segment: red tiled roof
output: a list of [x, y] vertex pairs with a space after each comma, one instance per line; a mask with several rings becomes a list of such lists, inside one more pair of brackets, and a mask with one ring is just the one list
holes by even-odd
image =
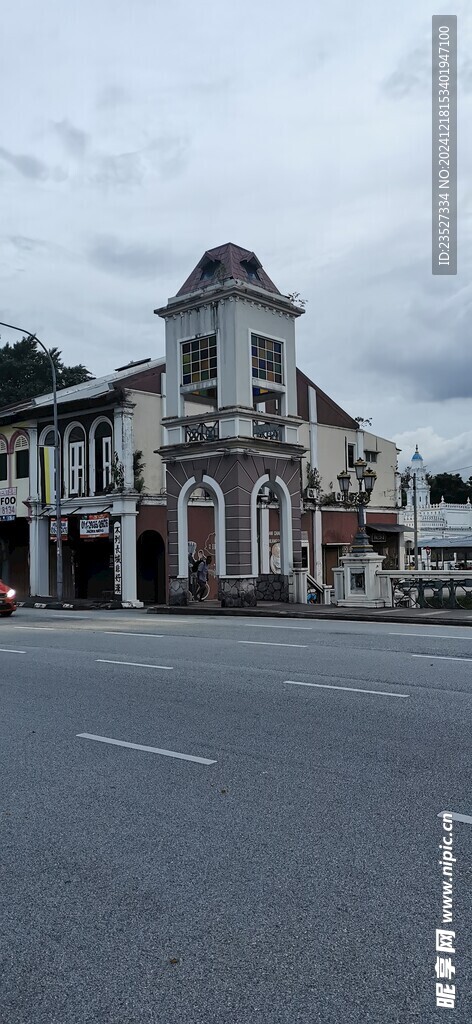
[[[185, 295], [213, 285], [218, 281], [231, 280], [241, 280], [248, 284], [258, 285], [267, 291], [277, 294], [281, 294], [277, 288], [265, 272], [255, 253], [232, 243], [228, 243], [206, 251], [197, 265], [177, 293], [177, 296]], [[202, 277], [206, 266], [214, 271], [212, 276]], [[257, 277], [250, 273], [251, 266], [257, 274]]]

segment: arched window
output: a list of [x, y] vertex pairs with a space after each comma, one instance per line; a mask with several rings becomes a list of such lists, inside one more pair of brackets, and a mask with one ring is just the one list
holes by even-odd
[[19, 434], [14, 441], [15, 467], [16, 480], [29, 478], [29, 442], [27, 437], [23, 434]]
[[69, 425], [66, 429], [64, 437], [64, 444], [66, 464], [65, 469], [65, 478], [67, 482], [69, 496], [76, 496], [80, 497], [84, 496], [86, 492], [85, 479], [85, 432], [84, 428], [81, 424], [75, 423]]
[[111, 424], [108, 420], [102, 419], [96, 426], [93, 432], [93, 448], [95, 471], [95, 478], [94, 482], [96, 494], [103, 493], [111, 482], [112, 460], [112, 428]]
[[3, 436], [0, 436], [0, 480], [1, 484], [5, 484], [8, 478], [8, 448], [6, 440]]

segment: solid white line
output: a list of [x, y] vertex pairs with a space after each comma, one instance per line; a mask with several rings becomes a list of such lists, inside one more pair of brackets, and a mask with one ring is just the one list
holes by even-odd
[[106, 664], [119, 665], [134, 667], [139, 667], [155, 669], [169, 670], [173, 670], [172, 666], [155, 665], [149, 664], [139, 663], [135, 663], [122, 661], [103, 659], [97, 659], [97, 662]]
[[445, 812], [440, 812], [437, 816], [442, 818], [445, 813], [451, 816], [453, 820], [455, 820], [467, 823], [472, 824], [472, 816], [464, 815], [459, 813], [453, 812], [443, 811]]
[[114, 739], [92, 734], [82, 733], [84, 734], [77, 734], [77, 738], [83, 738], [104, 743], [137, 750], [154, 753], [187, 761], [208, 765], [217, 763], [216, 760], [209, 759], [168, 750]]
[[103, 631], [104, 635], [125, 636], [150, 637], [162, 638], [166, 634], [156, 634], [131, 632], [121, 631]]
[[359, 688], [336, 686], [328, 684], [321, 684], [301, 682], [300, 681], [284, 680], [286, 684], [292, 685], [340, 690], [354, 692], [372, 694], [393, 697], [405, 698], [410, 696], [409, 694], [395, 693], [383, 691], [376, 691]]
[[16, 650], [12, 649], [0, 648], [1, 653], [2, 652], [18, 654], [26, 654], [26, 652], [24, 651]]
[[388, 635], [399, 636], [406, 638], [410, 636], [430, 638], [442, 638], [452, 640], [463, 640], [472, 641], [472, 632], [470, 636], [460, 636], [444, 634], [411, 632], [406, 633], [389, 631]]
[[263, 642], [241, 640], [237, 642], [241, 644], [252, 645], [277, 646], [281, 646], [295, 648], [305, 648], [309, 645], [299, 644], [294, 644], [271, 642]]
[[412, 654], [411, 656], [414, 658], [423, 658], [431, 660], [450, 660], [458, 662], [472, 662], [472, 658], [466, 658], [454, 656], [440, 656], [428, 654]]

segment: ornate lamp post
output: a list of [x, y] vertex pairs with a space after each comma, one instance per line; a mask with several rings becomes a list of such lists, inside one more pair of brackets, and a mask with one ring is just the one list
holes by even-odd
[[351, 475], [346, 470], [338, 474], [339, 486], [346, 506], [354, 504], [357, 509], [358, 519], [358, 529], [351, 546], [352, 553], [361, 554], [374, 551], [366, 533], [366, 520], [365, 507], [369, 503], [376, 479], [376, 473], [369, 468], [364, 460], [359, 457], [354, 465], [359, 490], [352, 500], [348, 498], [351, 484]]

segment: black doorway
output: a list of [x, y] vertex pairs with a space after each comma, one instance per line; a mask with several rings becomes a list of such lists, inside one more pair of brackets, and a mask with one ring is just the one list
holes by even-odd
[[147, 530], [140, 535], [137, 542], [137, 598], [145, 604], [164, 604], [166, 600], [165, 549], [164, 541], [159, 532], [152, 530]]

